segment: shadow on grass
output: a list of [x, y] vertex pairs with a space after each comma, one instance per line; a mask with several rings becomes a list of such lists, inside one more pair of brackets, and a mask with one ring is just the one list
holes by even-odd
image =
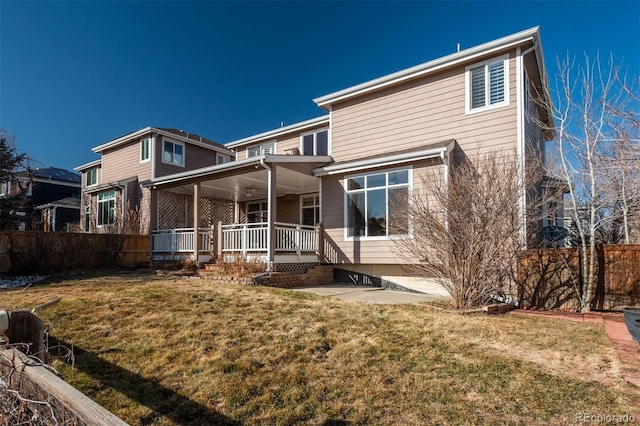
[[[148, 415], [137, 419], [140, 424], [149, 424], [161, 416], [165, 416], [177, 424], [186, 425], [201, 425], [205, 424], [226, 425], [240, 425], [241, 423], [233, 420], [162, 385], [155, 380], [146, 378], [98, 357], [97, 354], [86, 351], [74, 345], [73, 350], [75, 358], [75, 367], [82, 371], [101, 383], [105, 387], [112, 388], [153, 411]], [[49, 336], [49, 347], [61, 346], [71, 348], [71, 344]]]

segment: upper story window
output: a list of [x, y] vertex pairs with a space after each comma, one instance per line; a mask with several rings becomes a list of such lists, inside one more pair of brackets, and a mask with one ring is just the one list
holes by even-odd
[[329, 154], [328, 129], [322, 129], [311, 133], [303, 134], [301, 137], [301, 149], [302, 155], [321, 155], [325, 156]]
[[142, 139], [140, 142], [140, 162], [145, 162], [149, 160], [150, 158], [150, 140], [151, 139], [147, 138], [146, 139]]
[[180, 166], [184, 166], [184, 145], [180, 143], [171, 141], [165, 140], [163, 146], [163, 162]]
[[267, 154], [275, 154], [276, 148], [275, 141], [265, 143], [261, 144], [252, 146], [247, 148], [247, 158], [251, 157], [255, 157]]
[[216, 159], [216, 164], [222, 164], [227, 163], [230, 161], [230, 157], [227, 155], [217, 154]]
[[406, 235], [408, 228], [407, 204], [409, 199], [410, 181], [410, 169], [406, 168], [373, 173], [365, 175], [352, 176], [346, 177], [346, 194], [345, 198], [346, 228], [347, 237], [386, 237], [394, 235]]
[[86, 185], [87, 187], [95, 185], [98, 183], [98, 168], [92, 168], [86, 171]]
[[467, 89], [466, 102], [466, 109], [467, 113], [477, 112], [508, 105], [509, 101], [508, 66], [508, 54], [498, 58], [479, 64], [466, 67], [466, 85]]

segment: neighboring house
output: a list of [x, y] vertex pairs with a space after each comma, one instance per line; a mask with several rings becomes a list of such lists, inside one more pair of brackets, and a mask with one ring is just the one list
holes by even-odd
[[[150, 195], [151, 190], [141, 186], [140, 181], [152, 181], [165, 176], [201, 168], [213, 164], [223, 164], [233, 159], [234, 153], [223, 146], [200, 136], [175, 129], [148, 127], [120, 137], [93, 148], [94, 152], [100, 155], [99, 159], [75, 168], [82, 174], [81, 221], [81, 229], [86, 232], [122, 232], [136, 234], [147, 234], [158, 226], [156, 221], [151, 227], [152, 203]], [[183, 199], [166, 193], [160, 203], [163, 210], [168, 209], [173, 205], [184, 211], [185, 205]], [[175, 217], [170, 217], [161, 225], [165, 227], [176, 227], [184, 221], [185, 214], [174, 208]]]
[[[0, 197], [8, 199], [13, 198], [19, 200], [13, 210], [14, 224], [19, 229], [42, 229], [41, 211], [35, 207], [70, 197], [80, 197], [80, 175], [64, 169], [52, 167], [21, 171], [16, 173], [11, 181], [3, 182], [0, 191]], [[66, 223], [77, 223], [79, 216], [75, 217], [69, 216]]]
[[40, 229], [46, 232], [69, 232], [76, 231], [79, 225], [80, 213], [80, 197], [79, 196], [69, 197], [34, 207], [34, 211], [40, 211]]
[[[327, 111], [326, 115], [225, 144], [238, 154], [231, 163], [210, 162], [197, 170], [180, 170], [176, 173], [150, 174], [140, 185], [151, 194], [149, 223], [153, 238], [153, 255], [157, 258], [179, 254], [210, 255], [226, 258], [239, 255], [264, 259], [271, 270], [292, 270], [320, 262], [333, 264], [357, 277], [391, 282], [422, 290], [439, 291], [438, 287], [407, 276], [401, 265], [407, 261], [398, 255], [394, 246], [393, 222], [406, 220], [406, 212], [399, 211], [394, 200], [405, 200], [415, 191], [421, 191], [421, 176], [435, 171], [448, 183], [449, 165], [457, 159], [497, 150], [514, 152], [522, 163], [544, 157], [544, 145], [553, 135], [543, 133], [536, 124], [538, 119], [553, 128], [546, 107], [532, 101], [531, 93], [542, 93], [546, 75], [538, 28], [533, 28], [314, 99], [317, 105]], [[232, 204], [233, 216], [222, 219], [213, 217], [220, 199]], [[530, 224], [522, 223], [523, 241], [534, 237], [541, 225], [527, 229]], [[184, 201], [177, 209], [166, 209], [165, 198]], [[168, 216], [176, 220], [170, 227]], [[201, 230], [194, 233], [194, 222]]]

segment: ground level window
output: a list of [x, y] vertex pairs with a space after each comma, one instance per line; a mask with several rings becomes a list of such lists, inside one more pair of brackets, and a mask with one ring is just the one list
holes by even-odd
[[348, 237], [383, 237], [406, 234], [408, 226], [407, 207], [410, 183], [410, 176], [409, 169], [403, 169], [346, 178], [346, 196], [345, 205]]
[[116, 215], [115, 203], [116, 195], [115, 191], [109, 191], [98, 195], [98, 213], [97, 222], [98, 226], [114, 224], [115, 223]]
[[310, 195], [308, 196], [303, 196], [301, 199], [301, 223], [304, 225], [314, 226], [320, 222], [319, 214], [320, 206], [319, 199], [319, 195]]
[[247, 203], [247, 223], [258, 223], [267, 221], [268, 209], [268, 202], [253, 202], [251, 203]]

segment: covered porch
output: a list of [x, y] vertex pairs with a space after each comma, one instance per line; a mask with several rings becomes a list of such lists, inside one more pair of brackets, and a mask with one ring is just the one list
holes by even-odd
[[[323, 259], [322, 246], [322, 229], [320, 224], [321, 196], [321, 180], [313, 175], [313, 169], [331, 163], [331, 156], [266, 155], [259, 156], [159, 178], [143, 184], [151, 189], [152, 216], [151, 249], [153, 260], [166, 259], [190, 258], [202, 263], [212, 259], [229, 260], [240, 258], [247, 260], [264, 262], [270, 272], [278, 269], [277, 265], [296, 263], [318, 263]], [[166, 207], [162, 198], [184, 196], [185, 204], [176, 208], [185, 212], [182, 219], [174, 222], [177, 226], [161, 226], [167, 222], [158, 219]], [[231, 206], [224, 219], [212, 220], [212, 216], [204, 206], [225, 204]]]

